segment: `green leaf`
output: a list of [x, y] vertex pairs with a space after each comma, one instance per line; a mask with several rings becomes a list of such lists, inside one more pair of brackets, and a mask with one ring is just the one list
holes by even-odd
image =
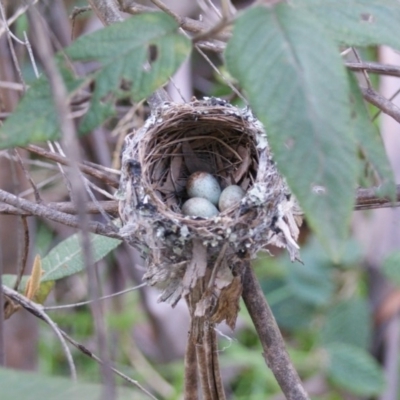
[[346, 301], [342, 301], [328, 310], [326, 314], [326, 321], [321, 331], [321, 341], [324, 345], [328, 345], [332, 343], [343, 343], [366, 349], [369, 347], [371, 338], [372, 328], [371, 317], [368, 304], [364, 299], [353, 299]]
[[39, 304], [44, 304], [48, 296], [52, 290], [56, 282], [48, 280], [50, 281], [41, 282], [37, 292], [36, 293], [33, 299], [33, 301]]
[[389, 281], [398, 286], [400, 286], [400, 251], [395, 251], [390, 254], [384, 261], [382, 267], [383, 272]]
[[356, 79], [352, 73], [348, 72], [351, 94], [350, 93], [351, 103], [351, 125], [358, 145], [367, 162], [372, 166], [379, 179], [381, 186], [380, 194], [385, 195], [395, 199], [396, 189], [393, 172], [389, 163], [383, 143], [382, 139], [377, 128], [371, 121]]
[[[298, 297], [292, 294], [289, 295], [289, 296], [271, 307], [278, 324], [280, 327], [290, 331], [298, 331], [301, 329], [308, 329], [312, 321], [312, 318], [315, 314], [315, 307], [309, 303], [299, 301]], [[290, 293], [290, 289], [284, 286], [284, 288]]]
[[400, 35], [400, 3], [396, 0], [297, 0], [296, 5], [307, 10], [315, 16], [326, 28], [330, 30], [335, 39], [344, 44], [355, 46], [365, 46], [382, 44], [386, 44], [396, 48], [400, 48], [400, 43], [398, 39]]
[[[49, 287], [42, 283], [57, 280], [62, 278], [82, 271], [85, 266], [82, 254], [81, 245], [78, 234], [74, 234], [54, 247], [42, 260], [42, 268], [45, 272], [42, 276], [40, 289], [44, 289], [40, 294], [45, 294]], [[119, 245], [122, 241], [118, 239], [109, 238], [101, 235], [89, 234], [93, 253], [93, 261], [96, 262], [100, 260]], [[1, 277], [4, 284], [12, 288], [16, 279], [16, 275], [5, 274]], [[29, 277], [24, 275], [19, 288], [20, 292], [25, 290], [26, 283]]]
[[[53, 248], [42, 261], [42, 269], [45, 271], [42, 277], [42, 282], [46, 281], [57, 280], [62, 278], [79, 272], [83, 270], [85, 266], [82, 254], [81, 243], [79, 238], [79, 234], [74, 234]], [[92, 247], [93, 257], [93, 261], [96, 262], [102, 259], [110, 252], [119, 245], [122, 241], [118, 239], [109, 238], [101, 235], [89, 234]]]
[[332, 344], [327, 347], [329, 358], [329, 362], [327, 370], [328, 375], [337, 385], [350, 391], [357, 395], [366, 396], [378, 395], [383, 391], [385, 384], [382, 370], [379, 365], [366, 351], [354, 346], [343, 344]]
[[[114, 113], [111, 101], [102, 101], [103, 97], [111, 91], [118, 97], [121, 78], [132, 82], [130, 93], [134, 100], [140, 100], [148, 96], [165, 83], [189, 54], [191, 47], [189, 39], [177, 33], [179, 27], [173, 19], [164, 13], [150, 13], [134, 16], [124, 21], [82, 37], [65, 50], [71, 59], [77, 61], [98, 61], [102, 67], [94, 74], [95, 82], [95, 90], [92, 97], [91, 107], [82, 124], [83, 130], [87, 131], [97, 126]], [[34, 82], [21, 101], [16, 110], [5, 122], [0, 131], [0, 149], [25, 145], [29, 143], [58, 139], [60, 135], [59, 126], [49, 83], [47, 77], [43, 76]], [[82, 80], [75, 79], [70, 71], [64, 68], [59, 68], [69, 93], [75, 90], [82, 84]], [[145, 70], [150, 49], [156, 49], [156, 60], [150, 62], [150, 70]], [[62, 65], [64, 58], [57, 56], [58, 64]]]
[[246, 91], [252, 107], [265, 127], [279, 169], [285, 176], [290, 187], [299, 201], [309, 223], [331, 256], [337, 258], [347, 233], [354, 201], [354, 192], [356, 184], [357, 166], [354, 140], [349, 129], [350, 117], [347, 78], [336, 46], [319, 23], [305, 10], [286, 4], [280, 4], [272, 8], [256, 7], [244, 13], [235, 23], [233, 34], [225, 53], [228, 69]]
[[[1, 400], [16, 400], [14, 399], [29, 400], [48, 399], [67, 400], [74, 399], [97, 400], [101, 398], [103, 386], [98, 384], [72, 382], [70, 379], [46, 376], [32, 373], [0, 368], [0, 376]], [[136, 389], [117, 387], [117, 395], [117, 400], [134, 399], [142, 400], [150, 398]]]
[[[21, 146], [36, 142], [43, 142], [49, 140], [54, 140], [60, 138], [59, 124], [49, 83], [46, 76], [42, 76], [34, 82], [19, 104], [15, 112], [8, 117], [0, 129], [0, 149]], [[61, 68], [60, 71], [63, 76], [66, 87], [69, 93], [77, 89], [82, 82], [74, 78], [70, 72]]]
[[[134, 100], [138, 101], [144, 99], [165, 83], [190, 53], [191, 47], [190, 40], [178, 33], [179, 27], [174, 19], [164, 13], [154, 12], [137, 15], [80, 38], [66, 50], [67, 55], [74, 61], [98, 61], [101, 66], [95, 75], [96, 81], [95, 91], [93, 95], [91, 109], [86, 117], [87, 126], [100, 123], [105, 109], [109, 115], [109, 105], [101, 103], [101, 99], [110, 91], [117, 92], [122, 78], [132, 83], [131, 94]], [[155, 61], [149, 60], [149, 51], [155, 51], [156, 57]], [[150, 64], [150, 68], [146, 70], [146, 64]]]
[[334, 287], [331, 278], [331, 270], [314, 262], [309, 262], [304, 260], [304, 265], [295, 265], [291, 270], [288, 276], [288, 284], [295, 297], [305, 303], [316, 306], [327, 304], [333, 292]]

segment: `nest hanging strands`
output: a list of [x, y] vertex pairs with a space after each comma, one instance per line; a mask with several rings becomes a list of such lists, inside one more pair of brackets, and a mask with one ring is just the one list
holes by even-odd
[[[131, 245], [139, 249], [147, 264], [147, 271], [144, 278], [148, 283], [161, 289], [160, 301], [166, 301], [174, 305], [182, 298], [192, 294], [190, 307], [196, 317], [215, 323], [225, 320], [233, 328], [236, 320], [241, 292], [241, 278], [244, 261], [254, 258], [257, 252], [271, 245], [287, 248], [292, 260], [298, 258], [297, 241], [299, 220], [295, 215], [295, 204], [283, 179], [279, 174], [271, 156], [263, 126], [253, 115], [249, 109], [239, 109], [220, 99], [206, 98], [186, 104], [165, 103], [155, 110], [140, 130], [127, 137], [122, 156], [122, 167], [120, 185], [118, 193], [120, 215], [124, 226], [121, 231]], [[212, 205], [214, 212], [207, 218], [183, 214], [182, 207], [188, 199], [188, 180], [194, 173], [209, 176], [223, 189], [233, 185], [244, 195], [235, 202], [228, 203], [220, 212]]]

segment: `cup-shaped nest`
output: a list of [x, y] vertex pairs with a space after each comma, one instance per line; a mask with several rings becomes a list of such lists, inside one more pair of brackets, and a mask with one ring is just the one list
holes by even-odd
[[[270, 245], [288, 248], [292, 260], [298, 257], [298, 248], [296, 241], [298, 234], [298, 222], [294, 215], [295, 203], [272, 158], [263, 126], [248, 108], [239, 109], [220, 99], [206, 98], [185, 104], [165, 103], [154, 111], [141, 129], [127, 137], [122, 155], [121, 181], [117, 197], [120, 201], [120, 215], [124, 226], [120, 231], [132, 245], [140, 249], [148, 268], [145, 278], [151, 284], [164, 289], [160, 300], [167, 300], [174, 304], [196, 284], [197, 278], [205, 275], [219, 263], [219, 270], [229, 270], [232, 277], [237, 276], [243, 260], [253, 258], [256, 253]], [[231, 185], [240, 186], [246, 194], [237, 204], [209, 218], [187, 216], [182, 213], [182, 205], [188, 199], [187, 184], [188, 178], [198, 170], [214, 175], [222, 189]], [[187, 276], [195, 274], [192, 264], [201, 265], [199, 276]], [[202, 252], [203, 262], [198, 261]]]

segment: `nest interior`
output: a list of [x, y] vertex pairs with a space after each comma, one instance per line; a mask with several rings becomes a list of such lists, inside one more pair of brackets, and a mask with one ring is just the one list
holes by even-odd
[[[206, 276], [213, 280], [209, 293], [214, 299], [211, 315], [219, 315], [218, 320], [226, 318], [235, 311], [222, 312], [215, 304], [224, 297], [224, 293], [234, 293], [236, 304], [240, 295], [240, 279], [232, 286], [239, 273], [243, 260], [251, 258], [261, 249], [270, 244], [288, 248], [292, 258], [297, 258], [297, 225], [293, 215], [293, 203], [286, 184], [279, 174], [273, 161], [262, 125], [253, 115], [249, 109], [239, 109], [220, 99], [206, 99], [184, 104], [165, 103], [153, 112], [142, 129], [127, 138], [122, 156], [122, 168], [119, 194], [121, 219], [124, 225], [121, 231], [133, 245], [141, 250], [148, 267], [145, 277], [149, 284], [163, 288], [161, 299], [175, 305], [181, 296], [185, 296]], [[198, 171], [210, 172], [217, 178], [222, 189], [233, 184], [239, 185], [247, 193], [240, 203], [212, 218], [189, 217], [182, 214], [181, 207], [187, 198], [186, 183], [190, 175]]]
[[152, 190], [156, 196], [155, 200], [160, 208], [164, 206], [179, 214], [183, 202], [188, 199], [185, 188], [188, 177], [194, 172], [203, 171], [210, 173], [217, 178], [222, 189], [233, 184], [241, 186], [244, 191], [248, 190], [254, 182], [257, 174], [258, 166], [258, 153], [252, 136], [247, 134], [243, 121], [240, 117], [234, 118], [230, 115], [222, 114], [220, 109], [216, 106], [213, 110], [197, 108], [198, 115], [193, 118], [193, 110], [185, 107], [156, 127], [158, 133], [149, 135], [149, 140], [144, 142], [141, 151], [144, 155], [144, 164], [146, 168], [143, 172], [143, 183]]

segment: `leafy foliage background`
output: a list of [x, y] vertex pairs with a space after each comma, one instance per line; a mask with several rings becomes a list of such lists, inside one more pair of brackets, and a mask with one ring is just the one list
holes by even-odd
[[[356, 78], [346, 68], [339, 51], [351, 46], [362, 46], [359, 51], [374, 58], [373, 46], [385, 44], [398, 49], [400, 6], [396, 0], [382, 0], [378, 5], [373, 0], [351, 1], [300, 0], [271, 7], [248, 7], [234, 17], [232, 34], [222, 58], [211, 55], [224, 74], [222, 79], [215, 74], [207, 63], [193, 63], [193, 76], [199, 79], [206, 70], [207, 85], [196, 87], [196, 95], [228, 94], [235, 104], [243, 101], [233, 95], [229, 86], [233, 83], [242, 89], [254, 111], [266, 127], [275, 160], [306, 215], [307, 224], [302, 241], [302, 265], [289, 263], [286, 256], [260, 257], [254, 264], [270, 305], [282, 330], [295, 365], [305, 382], [316, 379], [323, 390], [314, 398], [335, 399], [346, 393], [362, 396], [379, 396], [385, 389], [385, 375], [378, 362], [374, 326], [376, 315], [370, 301], [371, 284], [361, 248], [349, 236], [349, 228], [355, 202], [355, 189], [358, 184], [382, 184], [382, 193], [395, 197], [394, 179], [377, 127], [371, 121]], [[166, 82], [191, 53], [194, 60], [201, 59], [192, 42], [181, 32], [175, 19], [160, 11], [132, 16], [125, 21], [81, 37], [54, 55], [72, 103], [82, 90], [91, 92], [87, 113], [75, 123], [82, 137], [81, 142], [89, 155], [95, 148], [91, 134], [102, 125], [108, 133], [114, 130], [123, 112], [134, 109], [138, 126], [148, 111], [141, 102]], [[114, 350], [116, 360], [129, 375], [148, 384], [164, 398], [176, 398], [182, 386], [182, 359], [167, 360], [152, 350], [137, 348], [134, 356], [126, 349], [132, 346], [131, 330], [143, 331], [154, 329], [154, 315], [144, 302], [143, 295], [130, 294], [116, 307], [107, 306], [105, 311], [108, 328], [119, 341]], [[222, 367], [231, 372], [227, 381], [231, 398], [278, 398], [279, 387], [260, 356], [261, 349], [247, 314], [242, 310], [241, 325], [237, 331], [221, 338]], [[40, 78], [31, 81], [30, 88], [0, 128], [0, 148], [5, 149], [61, 138], [50, 83], [42, 71]], [[54, 245], [56, 231], [50, 226], [37, 231], [35, 253], [42, 253], [44, 301], [48, 295], [51, 302], [68, 300], [67, 277], [71, 275], [75, 285], [86, 286], [80, 243], [76, 234]], [[91, 239], [101, 281], [108, 292], [127, 280], [127, 272], [113, 272], [117, 265], [121, 270], [122, 246], [111, 255], [120, 240], [93, 235]], [[67, 384], [55, 378], [30, 377], [6, 370], [0, 370], [0, 380], [6, 381], [9, 399], [31, 391], [37, 395], [47, 385], [45, 392], [67, 390]], [[56, 338], [44, 325], [39, 334], [39, 371], [48, 374], [66, 374], [66, 363]], [[51, 313], [52, 318], [79, 340], [90, 343], [95, 329], [89, 308]], [[81, 380], [99, 381], [99, 375], [92, 361], [75, 351], [74, 355]], [[400, 281], [398, 251], [388, 255], [383, 265], [383, 279], [389, 279], [397, 287]], [[152, 386], [147, 366], [165, 383], [168, 391]], [[98, 387], [82, 385], [70, 389], [74, 394], [97, 393]], [[4, 285], [12, 286], [17, 274], [13, 272], [2, 277]], [[119, 143], [109, 138], [106, 144], [109, 158]], [[13, 384], [18, 379], [32, 382], [32, 388]], [[76, 64], [93, 66], [80, 75]], [[86, 289], [79, 295], [74, 288], [73, 300], [86, 297]], [[375, 171], [373, 180], [364, 173], [367, 167]], [[27, 24], [23, 14], [16, 22], [17, 26]], [[55, 290], [44, 282], [59, 281]], [[130, 271], [130, 276], [137, 280], [140, 273]], [[19, 287], [22, 291], [29, 277], [25, 277]], [[176, 340], [183, 340], [186, 334], [182, 333]], [[374, 23], [366, 23], [370, 15]], [[152, 60], [151, 51], [157, 54]]]

